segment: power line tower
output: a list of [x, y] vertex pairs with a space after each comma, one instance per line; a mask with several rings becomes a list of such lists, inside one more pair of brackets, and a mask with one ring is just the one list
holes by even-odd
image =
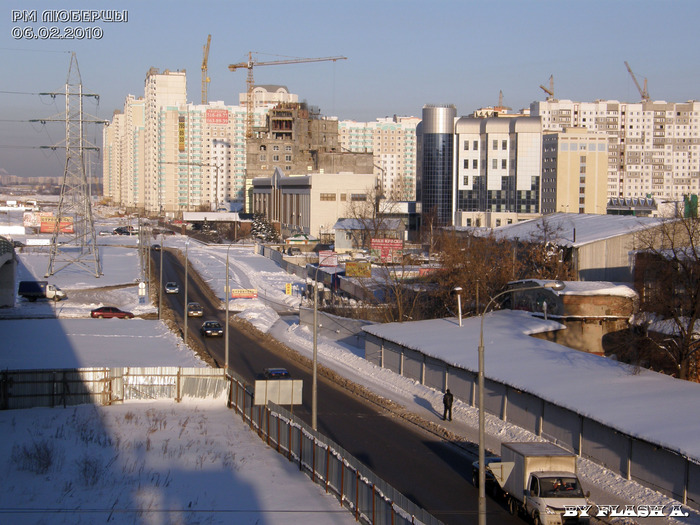
[[[100, 97], [96, 94], [83, 93], [82, 82], [75, 53], [72, 54], [65, 90], [66, 111], [65, 115], [66, 137], [65, 142], [66, 158], [65, 167], [55, 225], [50, 247], [50, 259], [45, 278], [74, 263], [97, 277], [102, 275], [101, 264], [96, 239], [91, 204], [91, 188], [85, 166], [87, 151], [99, 149], [85, 141], [85, 123], [103, 123], [83, 114], [83, 97]], [[47, 95], [56, 96], [62, 93], [41, 93]]]

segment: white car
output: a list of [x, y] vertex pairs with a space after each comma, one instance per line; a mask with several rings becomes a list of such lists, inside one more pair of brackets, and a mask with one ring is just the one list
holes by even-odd
[[179, 292], [179, 287], [177, 283], [175, 282], [167, 282], [165, 286], [165, 292], [169, 294], [178, 294]]

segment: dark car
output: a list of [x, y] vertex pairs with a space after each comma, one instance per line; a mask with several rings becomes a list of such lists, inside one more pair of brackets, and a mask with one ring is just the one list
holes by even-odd
[[203, 309], [201, 305], [197, 302], [189, 302], [187, 305], [187, 313], [188, 317], [203, 317]]
[[281, 368], [277, 367], [278, 368], [266, 368], [263, 373], [263, 378], [271, 380], [280, 379], [288, 379], [292, 377], [285, 368]]
[[200, 329], [201, 335], [205, 337], [222, 337], [224, 334], [224, 329], [218, 321], [205, 321]]
[[155, 251], [161, 251], [161, 247], [160, 244], [153, 244], [151, 247], [152, 250]]
[[[485, 490], [490, 493], [495, 497], [498, 495], [500, 488], [492, 472], [488, 469], [485, 470], [485, 481], [486, 483]], [[472, 482], [475, 487], [478, 487], [479, 473], [479, 462], [475, 461], [472, 465]], [[502, 458], [495, 456], [485, 457], [485, 462], [487, 466], [492, 463], [500, 463]]]
[[129, 319], [134, 318], [134, 314], [130, 312], [120, 310], [119, 308], [108, 306], [105, 306], [98, 308], [91, 311], [91, 318], [112, 318]]

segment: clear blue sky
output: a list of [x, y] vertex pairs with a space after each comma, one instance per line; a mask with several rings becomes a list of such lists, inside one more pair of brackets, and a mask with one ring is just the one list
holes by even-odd
[[[420, 116], [423, 104], [454, 103], [462, 116], [477, 108], [496, 104], [502, 89], [505, 103], [516, 111], [546, 97], [539, 84], [547, 85], [552, 74], [556, 98], [588, 101], [608, 99], [637, 102], [640, 97], [623, 63], [628, 60], [641, 84], [646, 77], [652, 99], [680, 102], [700, 98], [700, 3], [696, 0], [613, 1], [583, 0], [536, 1], [398, 0], [294, 0], [114, 1], [96, 0], [50, 1], [4, 0], [0, 16], [0, 101], [3, 110], [0, 125], [0, 174], [62, 176], [65, 158], [62, 152], [48, 153], [35, 149], [14, 149], [7, 146], [51, 145], [61, 142], [65, 133], [62, 124], [39, 125], [6, 120], [26, 120], [63, 114], [64, 100], [9, 92], [32, 93], [64, 90], [72, 50], [76, 52], [85, 91], [100, 94], [99, 106], [87, 100], [84, 111], [107, 120], [129, 94], [142, 97], [146, 71], [151, 67], [188, 71], [188, 100], [201, 101], [201, 62], [208, 33], [212, 35], [209, 63], [209, 99], [234, 104], [245, 87], [246, 71], [228, 72], [228, 64], [245, 60], [249, 50], [261, 53], [258, 60], [275, 60], [277, 55], [292, 57], [347, 56], [346, 61], [259, 67], [254, 70], [256, 83], [282, 84], [327, 115], [365, 121], [396, 114]], [[127, 23], [29, 23], [12, 21], [12, 9], [37, 9], [39, 20], [43, 9], [116, 9], [128, 11]], [[63, 31], [66, 26], [99, 26], [104, 36], [98, 40], [13, 39], [12, 28], [54, 26]], [[89, 132], [99, 143], [100, 133]]]

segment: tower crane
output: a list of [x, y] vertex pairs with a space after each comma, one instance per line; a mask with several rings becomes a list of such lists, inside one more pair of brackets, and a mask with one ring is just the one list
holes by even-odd
[[552, 74], [549, 79], [549, 88], [547, 88], [543, 85], [538, 86], [549, 95], [548, 96], [547, 100], [552, 100], [554, 97], [553, 76]]
[[644, 79], [644, 85], [643, 90], [640, 86], [632, 70], [627, 61], [624, 61], [625, 65], [637, 88], [643, 101], [646, 102], [650, 101], [650, 96], [647, 89], [647, 78]]
[[247, 79], [246, 138], [252, 137], [253, 129], [253, 92], [254, 86], [253, 67], [258, 66], [292, 64], [314, 62], [346, 60], [347, 57], [342, 56], [315, 58], [299, 58], [291, 59], [260, 62], [253, 59], [251, 51], [248, 55], [248, 61], [229, 65], [228, 68], [231, 71], [244, 68], [248, 70]]
[[211, 33], [208, 36], [206, 45], [203, 48], [203, 59], [201, 68], [202, 74], [202, 95], [201, 93], [202, 104], [205, 105], [208, 103], [208, 83], [210, 82], [210, 78], [207, 76], [208, 70], [208, 60], [211, 38]]

